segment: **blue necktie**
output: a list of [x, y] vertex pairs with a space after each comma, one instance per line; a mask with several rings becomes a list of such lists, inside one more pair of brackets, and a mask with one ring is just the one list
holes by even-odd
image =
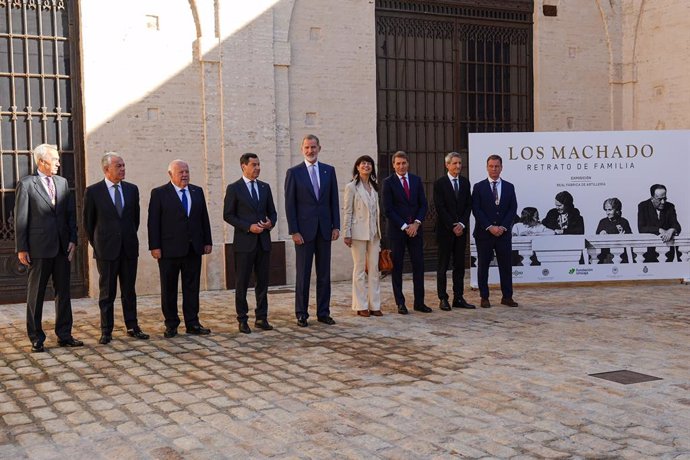
[[189, 215], [188, 210], [188, 200], [187, 196], [186, 189], [181, 189], [180, 191], [182, 194], [181, 200], [185, 213], [187, 216]]

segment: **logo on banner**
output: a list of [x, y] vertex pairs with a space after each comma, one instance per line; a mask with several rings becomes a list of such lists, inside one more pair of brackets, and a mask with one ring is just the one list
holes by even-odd
[[612, 274], [616, 275], [617, 274], [619, 273], [619, 268], [617, 266], [613, 266], [612, 269]]
[[649, 270], [647, 266], [644, 266], [642, 271], [643, 271], [644, 274], [647, 274]]
[[593, 268], [571, 268], [568, 273], [571, 275], [580, 276], [587, 276], [591, 274], [594, 270]]
[[550, 272], [547, 268], [546, 268], [542, 270], [542, 275], [545, 277], [549, 276]]
[[514, 271], [513, 269], [512, 276], [514, 278], [520, 278], [525, 273], [517, 269], [515, 269]]

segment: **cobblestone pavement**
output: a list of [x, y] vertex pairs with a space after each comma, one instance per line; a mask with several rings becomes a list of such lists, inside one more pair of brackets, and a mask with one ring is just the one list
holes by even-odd
[[[46, 304], [47, 353], [31, 354], [24, 329], [24, 305], [0, 306], [0, 458], [117, 459], [242, 458], [634, 458], [690, 458], [690, 287], [671, 283], [614, 286], [517, 288], [516, 297], [521, 307], [440, 311], [434, 298], [434, 277], [426, 276], [427, 304], [435, 308], [432, 314], [395, 314], [389, 280], [383, 281], [384, 317], [360, 318], [350, 310], [350, 283], [334, 285], [332, 313], [338, 324], [329, 327], [311, 319], [308, 329], [295, 325], [291, 291], [270, 293], [270, 319], [277, 330], [243, 335], [237, 331], [231, 291], [202, 293], [202, 323], [214, 331], [209, 337], [185, 336], [165, 340], [157, 296], [140, 298], [140, 325], [153, 337], [147, 342], [126, 337], [119, 314], [112, 344], [100, 345], [96, 301], [87, 299], [74, 300], [75, 336], [85, 341], [83, 349], [58, 348], [52, 330], [52, 304]], [[662, 378], [656, 381], [626, 385], [595, 378], [587, 374], [629, 369]], [[476, 290], [466, 296], [471, 303], [479, 303]]]

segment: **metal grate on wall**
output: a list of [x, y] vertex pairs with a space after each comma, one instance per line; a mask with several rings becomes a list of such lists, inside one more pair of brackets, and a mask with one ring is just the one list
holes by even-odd
[[15, 185], [20, 178], [35, 171], [30, 153], [33, 147], [42, 143], [57, 144], [61, 154], [61, 175], [67, 178], [73, 189], [75, 174], [71, 83], [71, 73], [69, 27], [66, 0], [0, 0], [0, 209], [2, 220], [0, 224], [0, 242], [14, 239], [13, 220], [14, 196]]

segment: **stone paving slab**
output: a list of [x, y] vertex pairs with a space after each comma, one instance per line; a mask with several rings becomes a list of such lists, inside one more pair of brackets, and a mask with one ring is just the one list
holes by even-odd
[[[675, 282], [569, 287], [517, 287], [518, 308], [495, 306], [490, 309], [439, 311], [433, 293], [435, 279], [427, 274], [427, 304], [435, 308], [432, 314], [397, 315], [388, 279], [383, 282], [384, 317], [360, 318], [350, 310], [350, 283], [334, 283], [332, 313], [338, 324], [329, 327], [312, 320], [308, 329], [295, 325], [292, 292], [269, 293], [270, 319], [276, 330], [242, 335], [235, 328], [233, 291], [202, 293], [201, 321], [213, 330], [211, 336], [163, 338], [162, 316], [155, 296], [139, 298], [140, 323], [152, 340], [140, 341], [126, 337], [119, 312], [112, 344], [97, 345], [100, 332], [96, 300], [74, 300], [74, 335], [85, 342], [83, 349], [58, 348], [53, 332], [52, 304], [46, 303], [47, 353], [31, 354], [25, 333], [23, 305], [0, 306], [0, 458], [66, 459], [351, 458], [413, 459], [422, 458], [643, 458], [690, 459], [690, 287]], [[615, 370], [632, 370], [664, 379], [625, 386], [587, 375]], [[478, 292], [468, 292], [468, 301], [479, 304]]]

